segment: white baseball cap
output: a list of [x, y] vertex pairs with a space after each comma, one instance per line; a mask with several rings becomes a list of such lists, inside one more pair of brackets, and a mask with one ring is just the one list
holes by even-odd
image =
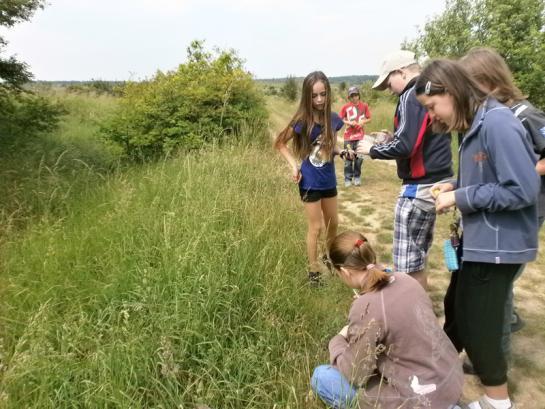
[[399, 50], [388, 55], [383, 62], [381, 66], [381, 72], [378, 78], [374, 84], [372, 88], [379, 90], [385, 90], [387, 87], [386, 80], [390, 73], [400, 69], [416, 63], [415, 55], [413, 52], [406, 50]]

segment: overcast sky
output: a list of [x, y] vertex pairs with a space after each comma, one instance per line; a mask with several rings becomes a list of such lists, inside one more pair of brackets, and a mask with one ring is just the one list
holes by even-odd
[[245, 67], [258, 78], [284, 77], [289, 74], [301, 76], [318, 69], [330, 76], [357, 74], [377, 74], [383, 55], [396, 49], [405, 38], [413, 38], [426, 21], [444, 10], [445, 0], [345, 0], [339, 2], [320, 0], [49, 0], [49, 5], [43, 10], [37, 11], [32, 20], [0, 32], [10, 42], [3, 55], [15, 55], [29, 64], [37, 80], [81, 80], [98, 79], [113, 80], [140, 79], [152, 76], [159, 69], [164, 71], [173, 69], [185, 61], [187, 45], [194, 39], [205, 39], [207, 47], [234, 48], [246, 61]]

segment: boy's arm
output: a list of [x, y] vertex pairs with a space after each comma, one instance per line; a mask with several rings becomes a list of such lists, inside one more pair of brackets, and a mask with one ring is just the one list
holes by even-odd
[[406, 158], [410, 157], [417, 142], [418, 136], [420, 132], [424, 132], [428, 124], [428, 117], [426, 109], [420, 104], [413, 95], [414, 91], [410, 91], [401, 97], [398, 110], [398, 127], [394, 134], [391, 142], [384, 144], [376, 145], [371, 148], [369, 153], [372, 159], [393, 159]]
[[362, 126], [362, 127], [371, 121], [371, 114], [369, 110], [368, 105], [365, 103], [361, 103], [361, 110], [363, 115], [361, 115], [359, 120], [358, 121], [358, 125]]

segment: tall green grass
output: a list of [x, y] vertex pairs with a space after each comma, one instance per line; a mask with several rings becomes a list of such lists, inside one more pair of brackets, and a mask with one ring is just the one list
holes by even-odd
[[42, 217], [59, 217], [62, 213], [62, 209], [71, 197], [86, 191], [92, 186], [101, 182], [104, 174], [117, 165], [117, 153], [101, 141], [98, 133], [101, 121], [111, 113], [117, 102], [110, 97], [75, 96], [59, 91], [50, 91], [49, 96], [61, 100], [68, 113], [62, 118], [59, 128], [53, 133], [24, 138], [14, 138], [9, 135], [2, 135], [0, 142], [0, 176], [2, 180], [0, 187], [0, 244], [9, 232]]
[[213, 148], [196, 156], [182, 156], [166, 161], [102, 175], [102, 183], [80, 197], [66, 197], [61, 217], [42, 218], [13, 236], [1, 247], [0, 304], [1, 343], [0, 406], [8, 408], [129, 408], [187, 408], [201, 402], [215, 408], [315, 407], [308, 401], [308, 382], [313, 366], [327, 358], [325, 348], [328, 337], [342, 326], [343, 313], [338, 314], [339, 320], [331, 320], [331, 309], [346, 308], [351, 296], [341, 291], [337, 299], [321, 300], [324, 293], [308, 288], [305, 281], [304, 234], [305, 227], [295, 187], [288, 180], [278, 160], [263, 160], [273, 153], [256, 145]]

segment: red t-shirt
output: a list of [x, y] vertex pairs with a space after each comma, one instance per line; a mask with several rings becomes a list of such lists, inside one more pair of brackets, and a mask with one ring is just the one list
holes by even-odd
[[[343, 120], [354, 121], [358, 121], [362, 118], [371, 118], [371, 114], [369, 108], [367, 104], [360, 101], [356, 104], [350, 102], [344, 105], [340, 110], [339, 115]], [[344, 140], [359, 140], [363, 139], [364, 134], [364, 130], [362, 126], [358, 125], [351, 126], [347, 125], [344, 134]]]

